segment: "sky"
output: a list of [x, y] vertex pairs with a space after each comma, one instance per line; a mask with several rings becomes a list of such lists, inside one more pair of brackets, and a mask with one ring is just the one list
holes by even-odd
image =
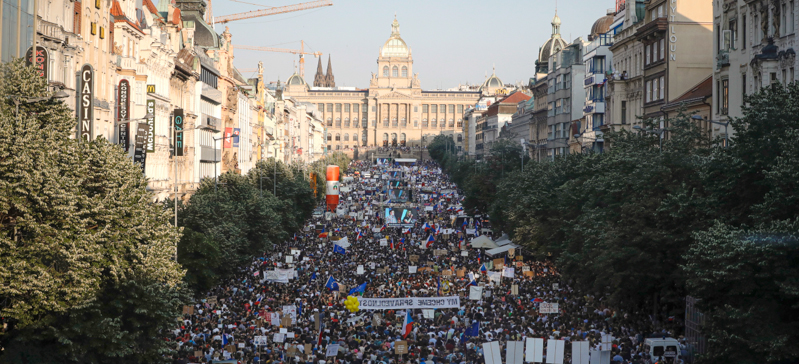
[[[333, 72], [337, 86], [368, 87], [372, 71], [377, 73], [377, 59], [380, 48], [391, 35], [391, 24], [396, 13], [402, 37], [411, 49], [414, 61], [414, 73], [418, 73], [423, 89], [445, 89], [468, 83], [480, 85], [496, 66], [496, 73], [504, 83], [527, 82], [533, 74], [539, 48], [551, 35], [551, 22], [556, 9], [556, 0], [332, 0], [334, 5], [320, 8], [227, 23], [232, 35], [232, 44], [299, 49], [301, 40], [306, 41], [306, 50], [322, 52], [323, 68], [326, 72], [328, 56], [332, 57]], [[558, 0], [557, 11], [562, 21], [561, 34], [567, 42], [580, 37], [586, 39], [594, 22], [615, 6], [615, 0]], [[235, 49], [234, 65], [240, 69], [256, 69], [258, 61], [263, 61], [266, 81], [286, 80], [300, 64], [298, 55]], [[238, 0], [264, 6], [257, 6], [229, 0], [213, 0], [214, 15], [225, 15], [261, 9], [265, 6], [283, 6], [312, 0]], [[312, 84], [317, 67], [317, 58], [310, 55], [306, 57], [305, 80]], [[219, 24], [214, 27], [220, 34], [226, 27]], [[243, 72], [245, 77], [254, 77], [255, 72]]]

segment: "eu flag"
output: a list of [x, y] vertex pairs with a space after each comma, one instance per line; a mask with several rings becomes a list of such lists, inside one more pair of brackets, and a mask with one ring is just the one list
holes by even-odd
[[473, 337], [477, 337], [479, 334], [479, 321], [475, 321], [469, 328], [465, 330], [464, 335], [466, 336]]

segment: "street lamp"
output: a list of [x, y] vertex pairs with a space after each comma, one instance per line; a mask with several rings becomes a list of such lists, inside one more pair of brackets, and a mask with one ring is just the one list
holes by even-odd
[[657, 134], [659, 137], [659, 141], [660, 153], [662, 153], [662, 148], [663, 134], [666, 130], [666, 128], [650, 129], [645, 129], [640, 126], [641, 125], [636, 125], [632, 128], [639, 131], [641, 131], [652, 134]]
[[725, 130], [725, 148], [729, 148], [729, 140], [728, 127], [730, 123], [728, 122], [723, 122], [706, 119], [696, 114], [691, 116], [692, 121], [693, 120], [700, 121], [707, 121], [713, 124], [724, 126]]

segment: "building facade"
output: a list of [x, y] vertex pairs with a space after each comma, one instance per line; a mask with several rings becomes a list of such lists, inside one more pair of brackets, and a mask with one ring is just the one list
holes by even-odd
[[638, 41], [635, 35], [638, 29], [643, 23], [645, 14], [645, 0], [628, 0], [627, 3], [622, 3], [617, 6], [616, 21], [621, 23], [613, 38], [613, 43], [609, 48], [613, 55], [613, 73], [608, 83], [606, 102], [605, 130], [612, 130], [617, 131], [622, 129], [631, 130], [631, 126], [640, 123], [640, 119], [643, 115], [643, 93], [644, 89], [643, 72], [644, 46]]
[[[391, 27], [391, 35], [381, 49], [377, 61], [377, 73], [373, 73], [367, 90], [348, 87], [312, 87], [296, 73], [287, 80], [284, 92], [286, 97], [316, 105], [327, 130], [327, 150], [347, 150], [359, 146], [376, 146], [427, 145], [436, 134], [454, 134], [456, 140], [463, 140], [464, 111], [473, 106], [483, 94], [490, 94], [504, 87], [501, 83], [476, 91], [426, 91], [422, 89], [418, 74], [413, 73], [413, 59], [411, 50], [401, 37], [399, 24], [396, 18]], [[328, 68], [327, 76], [332, 75], [332, 68]], [[324, 78], [317, 74], [320, 81]]]
[[549, 59], [547, 79], [547, 158], [553, 159], [557, 156], [569, 154], [569, 139], [571, 138], [572, 124], [578, 123], [583, 116], [583, 107], [585, 103], [586, 94], [583, 84], [585, 77], [585, 70], [583, 59], [587, 43], [578, 37], [574, 42], [563, 49], [553, 54]]

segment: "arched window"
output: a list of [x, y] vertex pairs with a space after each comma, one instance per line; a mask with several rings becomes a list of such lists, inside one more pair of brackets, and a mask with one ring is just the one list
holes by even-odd
[[341, 139], [341, 137], [339, 133], [337, 133], [335, 137], [336, 142], [337, 141], [340, 141]]
[[432, 128], [436, 128], [437, 126], [437, 121], [434, 117], [431, 121], [431, 126]]
[[457, 127], [460, 128], [464, 127], [463, 126], [463, 119], [459, 119], [457, 123]]
[[406, 118], [402, 118], [401, 121], [401, 127], [406, 127], [407, 125], [407, 123]]
[[403, 66], [402, 69], [402, 77], [408, 77], [408, 70], [406, 66]]
[[383, 121], [384, 127], [389, 127], [389, 120], [387, 117], [383, 119], [385, 120]]
[[401, 133], [401, 136], [400, 134], [401, 139], [400, 140], [404, 142], [406, 139], [406, 135], [405, 133]]
[[365, 146], [367, 144], [368, 140], [368, 131], [366, 130], [365, 129], [362, 133], [362, 137], [363, 145]]
[[344, 141], [349, 141], [349, 134], [345, 133], [344, 136]]
[[352, 135], [352, 139], [355, 143], [356, 142], [358, 141], [358, 137], [357, 133], [353, 133]]
[[414, 120], [414, 128], [418, 128], [419, 124], [418, 126], [418, 120]]
[[462, 134], [458, 134], [457, 139], [458, 142], [462, 142], [463, 140], [463, 138]]
[[422, 123], [422, 127], [424, 128], [428, 128], [428, 121], [425, 117], [425, 119], [423, 119]]
[[395, 65], [392, 69], [392, 77], [397, 77], [399, 76], [398, 71], [398, 67], [396, 66]]
[[398, 126], [397, 122], [397, 118], [392, 118], [392, 127], [396, 128]]
[[454, 127], [454, 119], [449, 119], [449, 127]]
[[333, 126], [333, 122], [332, 117], [329, 117], [327, 120], [327, 126], [331, 127]]
[[340, 150], [341, 149], [341, 145], [336, 145], [336, 150]]
[[354, 128], [358, 128], [359, 126], [359, 120], [357, 117], [353, 119], [353, 126]]
[[383, 136], [383, 141], [388, 141], [388, 133], [384, 133]]
[[327, 136], [327, 140], [330, 141], [332, 141], [332, 134], [328, 134]]
[[350, 121], [348, 117], [346, 119], [345, 117], [344, 123], [344, 127], [350, 127]]
[[341, 118], [336, 118], [336, 122], [335, 125], [338, 129], [339, 128], [341, 127]]
[[388, 66], [384, 66], [383, 71], [383, 77], [389, 77], [389, 68]]

